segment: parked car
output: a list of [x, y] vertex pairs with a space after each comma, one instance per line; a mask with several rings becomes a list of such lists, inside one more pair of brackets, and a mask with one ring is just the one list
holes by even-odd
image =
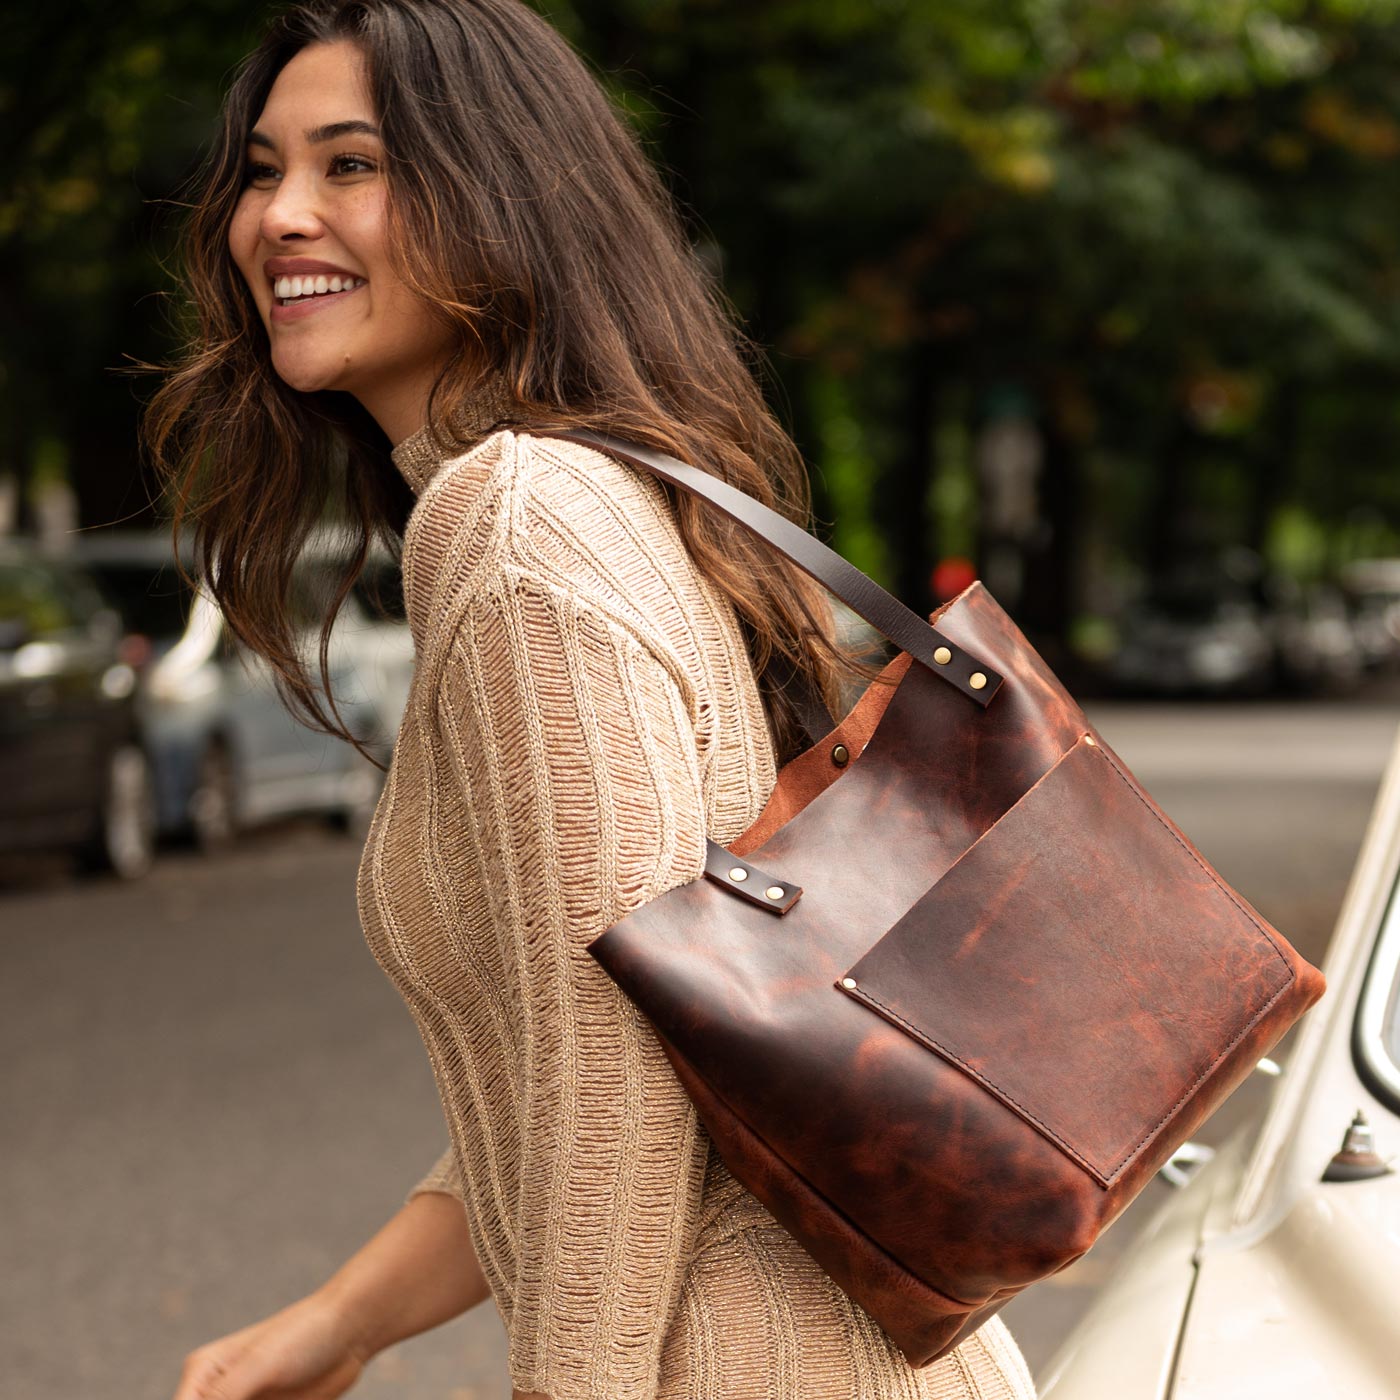
[[143, 875], [153, 861], [156, 823], [153, 769], [138, 726], [135, 662], [116, 613], [106, 605], [91, 579], [76, 568], [15, 540], [0, 541], [0, 850], [10, 852], [40, 848], [70, 848], [87, 867], [109, 870], [125, 880]]
[[1230, 1400], [1264, 1395], [1279, 1400], [1396, 1400], [1400, 1393], [1400, 1112], [1400, 741], [1392, 754], [1325, 963], [1329, 993], [1302, 1023], [1282, 1077], [1275, 1079], [1263, 1120], [1236, 1133], [1212, 1160], [1204, 1148], [1179, 1153], [1178, 1180], [1186, 1183], [1154, 1218], [1039, 1378], [1043, 1400]]
[[1303, 585], [1277, 574], [1267, 584], [1270, 604], [1268, 619], [1274, 641], [1276, 681], [1281, 688], [1296, 693], [1337, 693], [1353, 691], [1362, 683], [1367, 666], [1367, 657], [1357, 626], [1341, 588], [1319, 582]]
[[1343, 567], [1340, 578], [1367, 669], [1375, 671], [1400, 669], [1400, 559], [1381, 559], [1357, 560]]
[[1266, 571], [1250, 550], [1232, 550], [1217, 560], [1179, 569], [1130, 607], [1119, 629], [1123, 642], [1106, 663], [1107, 680], [1122, 692], [1161, 695], [1265, 695], [1273, 692], [1338, 694], [1357, 689], [1373, 662], [1374, 643], [1366, 640], [1364, 627], [1342, 586], [1322, 582], [1300, 583], [1284, 573]]
[[1121, 626], [1122, 644], [1107, 663], [1107, 679], [1123, 692], [1171, 695], [1264, 694], [1272, 688], [1275, 678], [1275, 645], [1265, 613], [1246, 588], [1227, 579], [1196, 576], [1167, 581], [1130, 608]]
[[[271, 666], [238, 643], [208, 592], [189, 590], [176, 570], [167, 533], [108, 531], [81, 536], [75, 550], [122, 613], [146, 654], [137, 701], [141, 726], [154, 761], [161, 832], [190, 834], [201, 848], [211, 850], [227, 844], [238, 830], [293, 813], [320, 812], [351, 831], [363, 831], [382, 785], [383, 773], [342, 740], [315, 732], [289, 715], [276, 690]], [[381, 762], [387, 762], [406, 700], [413, 662], [412, 639], [404, 622], [370, 613], [360, 592], [351, 592], [333, 629], [330, 654], [331, 686], [344, 720]], [[313, 677], [319, 677], [319, 634], [328, 588], [329, 541], [319, 536], [307, 548], [295, 574], [292, 601], [303, 653]], [[395, 592], [389, 560], [380, 556], [374, 567], [391, 572], [383, 591], [391, 598]]]

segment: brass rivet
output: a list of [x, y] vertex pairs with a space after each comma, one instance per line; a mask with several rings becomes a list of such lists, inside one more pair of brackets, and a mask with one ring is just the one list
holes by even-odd
[[832, 761], [838, 766], [845, 766], [848, 762], [850, 757], [848, 748], [843, 744], [838, 743], [833, 749], [831, 755]]
[[745, 868], [739, 867], [735, 867], [728, 870], [728, 875], [731, 880], [738, 882], [747, 879], [749, 873]]
[[952, 653], [950, 649], [945, 646], [940, 646], [934, 651], [933, 655], [935, 662], [941, 665], [946, 665], [952, 660]]
[[984, 688], [987, 684], [987, 677], [983, 672], [973, 672], [969, 678], [969, 684], [973, 689], [978, 690]]
[[778, 885], [773, 885], [768, 887], [765, 891], [766, 896], [771, 900], [780, 900], [784, 897], [786, 892], [782, 886]]
[[1084, 735], [1084, 743], [1089, 746], [1096, 746], [1095, 740], [1090, 735]]
[[848, 989], [855, 989], [857, 985], [856, 979], [844, 976], [841, 980], [841, 987]]

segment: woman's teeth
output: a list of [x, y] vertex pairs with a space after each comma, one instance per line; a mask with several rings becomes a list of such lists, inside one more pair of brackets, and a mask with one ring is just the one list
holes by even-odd
[[365, 278], [318, 275], [299, 277], [284, 277], [276, 280], [274, 287], [275, 296], [283, 302], [318, 295], [352, 290], [365, 284]]

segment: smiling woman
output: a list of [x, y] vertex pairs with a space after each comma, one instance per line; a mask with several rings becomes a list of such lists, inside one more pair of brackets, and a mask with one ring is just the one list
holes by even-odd
[[656, 171], [577, 53], [519, 0], [316, 0], [283, 13], [235, 80], [184, 237], [194, 338], [150, 405], [148, 441], [175, 499], [175, 529], [193, 518], [199, 566], [236, 634], [277, 669], [289, 703], [337, 734], [293, 643], [290, 581], [301, 544], [327, 513], [346, 518], [347, 564], [322, 643], [376, 536], [400, 550], [417, 663], [411, 693], [359, 870], [357, 897], [367, 943], [415, 1018], [439, 1088], [448, 1142], [383, 1229], [309, 1297], [190, 1353], [176, 1400], [321, 1400], [344, 1393], [380, 1350], [491, 1298], [503, 1318], [516, 1400], [879, 1400], [1024, 1400], [1032, 1382], [1003, 1322], [994, 1316], [954, 1351], [919, 1370], [729, 1172], [646, 1021], [588, 953], [589, 944], [632, 909], [703, 874], [707, 837], [722, 842], [751, 827], [774, 790], [778, 766], [808, 747], [807, 725], [843, 711], [847, 683], [878, 671], [838, 642], [826, 595], [799, 570], [701, 501], [553, 430], [596, 427], [685, 458], [802, 525], [810, 518], [806, 473], [746, 364], [749, 346], [692, 248]]
[[284, 383], [303, 393], [338, 390], [353, 395], [395, 443], [418, 427], [439, 364], [449, 355], [458, 333], [400, 278], [391, 259], [385, 155], [376, 121], [364, 56], [357, 44], [343, 40], [304, 47], [279, 71], [247, 140], [246, 184], [229, 225], [229, 249], [252, 294], [267, 331], [273, 368]]

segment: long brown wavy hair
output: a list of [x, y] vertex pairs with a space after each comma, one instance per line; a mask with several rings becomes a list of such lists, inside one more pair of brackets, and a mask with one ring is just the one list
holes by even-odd
[[[143, 431], [157, 475], [172, 500], [175, 536], [192, 524], [196, 567], [238, 639], [271, 663], [284, 704], [309, 727], [365, 747], [343, 722], [329, 683], [331, 626], [378, 539], [397, 557], [414, 495], [390, 460], [388, 440], [369, 414], [347, 393], [293, 391], [273, 371], [265, 328], [226, 244], [229, 224], [245, 183], [246, 140], [282, 67], [307, 44], [350, 40], [363, 54], [385, 149], [390, 238], [403, 280], [457, 332], [430, 399], [429, 419], [446, 422], [488, 365], [503, 371], [525, 425], [597, 428], [652, 445], [708, 470], [805, 527], [810, 523], [809, 483], [797, 450], [765, 403], [756, 378], [763, 359], [685, 236], [677, 210], [642, 146], [584, 62], [555, 29], [519, 0], [310, 0], [277, 16], [230, 86], [215, 142], [190, 194], [180, 273], [191, 325], [186, 344], [148, 405]], [[780, 765], [810, 744], [800, 719], [813, 694], [837, 717], [878, 668], [838, 637], [827, 593], [781, 556], [702, 502], [667, 485], [680, 530], [696, 563], [734, 604], [761, 688]], [[312, 680], [298, 648], [291, 596], [295, 563], [314, 528], [334, 520], [346, 545], [320, 633], [320, 684]]]

